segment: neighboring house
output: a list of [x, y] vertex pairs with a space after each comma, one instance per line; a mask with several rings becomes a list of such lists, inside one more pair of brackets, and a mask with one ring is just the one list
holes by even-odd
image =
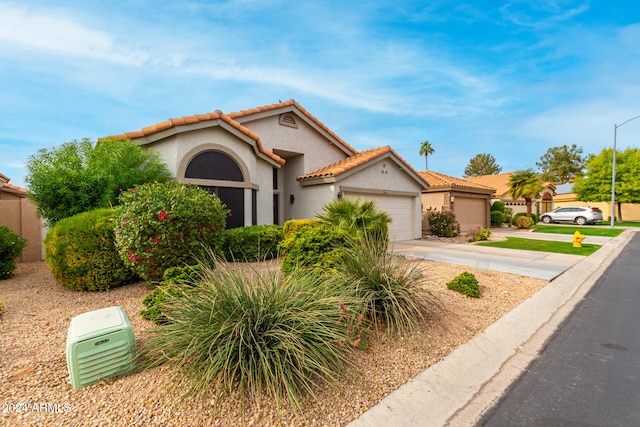
[[43, 251], [41, 243], [43, 230], [41, 226], [41, 222], [37, 214], [37, 208], [28, 198], [28, 190], [8, 183], [11, 179], [0, 173], [0, 226], [7, 226], [15, 233], [23, 238], [27, 240], [27, 246], [23, 249], [20, 257], [17, 261], [24, 262], [42, 261], [43, 257]]
[[[510, 188], [509, 184], [509, 180], [512, 173], [504, 173], [500, 174], [486, 175], [466, 178], [468, 181], [490, 187], [494, 188], [495, 192], [492, 196], [492, 201], [500, 200], [504, 202], [506, 207], [511, 208], [514, 214], [527, 211], [524, 199], [513, 200], [509, 193]], [[552, 210], [555, 192], [555, 185], [550, 182], [542, 182], [543, 190], [537, 198], [532, 199], [532, 213], [539, 214]]]
[[392, 219], [389, 229], [392, 240], [407, 240], [421, 237], [421, 193], [428, 188], [427, 183], [398, 155], [389, 146], [358, 152], [293, 100], [228, 114], [220, 111], [168, 120], [137, 131], [114, 136], [114, 138], [129, 138], [143, 146], [157, 150], [177, 181], [196, 184], [219, 196], [232, 212], [227, 222], [228, 227], [269, 224], [282, 224], [289, 219], [313, 218], [328, 201], [342, 197], [358, 197], [376, 201], [378, 207], [388, 212]]
[[496, 189], [466, 180], [431, 171], [426, 171], [418, 173], [427, 183], [430, 188], [423, 190], [422, 197], [423, 220], [422, 225], [423, 230], [428, 231], [428, 225], [427, 216], [430, 211], [439, 211], [448, 210], [453, 211], [463, 233], [469, 231], [475, 227], [490, 228], [490, 214], [491, 196]]
[[[573, 183], [566, 183], [557, 186], [555, 195], [553, 201], [553, 209], [565, 206], [591, 206], [600, 208], [602, 210], [605, 221], [610, 221], [611, 215], [611, 202], [587, 202], [579, 201], [577, 193], [573, 193]], [[636, 203], [622, 203], [621, 210], [623, 221], [640, 221], [640, 204]], [[616, 217], [618, 213], [618, 208], [616, 205], [615, 209]]]

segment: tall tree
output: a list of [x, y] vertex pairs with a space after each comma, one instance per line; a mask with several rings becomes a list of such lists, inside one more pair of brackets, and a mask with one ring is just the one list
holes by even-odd
[[468, 165], [464, 171], [464, 177], [470, 177], [488, 175], [496, 174], [500, 173], [502, 169], [496, 162], [496, 160], [491, 154], [478, 154], [470, 160]]
[[531, 217], [532, 209], [532, 199], [537, 197], [538, 195], [543, 189], [539, 175], [531, 168], [518, 171], [512, 173], [509, 179], [509, 193], [514, 201], [524, 197], [527, 210], [527, 216]]
[[158, 152], [144, 149], [128, 140], [105, 140], [96, 146], [87, 138], [80, 141], [74, 140], [52, 149], [41, 149], [27, 161], [27, 181], [29, 188], [29, 197], [36, 205], [40, 216], [51, 226], [61, 219], [83, 212], [97, 208], [117, 205], [120, 192], [136, 185], [155, 181], [160, 182], [167, 181], [170, 177], [170, 173], [166, 165], [161, 162]]
[[[591, 156], [587, 162], [585, 175], [577, 178], [573, 190], [578, 196], [578, 200], [588, 202], [611, 202], [611, 189], [613, 154], [613, 148], [603, 149], [598, 155]], [[616, 151], [616, 167], [615, 200], [617, 207], [617, 219], [622, 221], [622, 203], [640, 203], [640, 179], [640, 148], [628, 148], [623, 151]]]
[[435, 150], [429, 142], [428, 140], [425, 140], [421, 145], [419, 152], [420, 155], [424, 155], [425, 157], [426, 166], [426, 170], [428, 170], [428, 156], [434, 153], [436, 151]]
[[586, 161], [586, 157], [582, 155], [583, 149], [572, 143], [571, 148], [566, 145], [549, 148], [545, 154], [540, 157], [540, 161], [536, 163], [541, 173], [541, 179], [544, 181], [549, 181], [555, 184], [559, 184], [566, 183], [583, 174]]

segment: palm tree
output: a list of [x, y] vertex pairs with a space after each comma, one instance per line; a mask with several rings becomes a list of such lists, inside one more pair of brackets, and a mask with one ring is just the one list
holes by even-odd
[[543, 189], [539, 175], [531, 168], [528, 169], [517, 171], [511, 174], [509, 181], [509, 194], [514, 201], [524, 197], [527, 210], [527, 216], [531, 217], [532, 209], [532, 199], [537, 197], [538, 195]]
[[357, 199], [344, 198], [340, 200], [333, 200], [322, 206], [323, 214], [316, 214], [316, 217], [323, 220], [332, 225], [343, 228], [353, 236], [359, 239], [365, 234], [369, 233], [386, 238], [388, 224], [391, 220], [390, 216], [384, 211], [379, 210], [373, 200], [365, 201], [359, 198]]
[[426, 170], [428, 170], [428, 156], [434, 153], [435, 151], [431, 144], [430, 144], [428, 140], [425, 140], [421, 145], [419, 152], [420, 155], [424, 155], [425, 156], [426, 166]]

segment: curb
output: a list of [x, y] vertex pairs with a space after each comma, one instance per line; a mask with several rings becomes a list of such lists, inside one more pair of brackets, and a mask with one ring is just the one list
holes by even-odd
[[456, 349], [443, 360], [424, 371], [389, 395], [357, 419], [347, 425], [350, 427], [411, 426], [474, 426], [483, 415], [538, 354], [552, 334], [599, 278], [632, 237], [635, 231], [627, 230], [603, 246], [595, 253], [575, 265], [470, 340]]

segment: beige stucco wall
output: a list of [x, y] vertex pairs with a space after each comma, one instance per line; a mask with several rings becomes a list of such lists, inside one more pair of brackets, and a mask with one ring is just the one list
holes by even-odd
[[304, 154], [304, 173], [309, 173], [345, 158], [346, 154], [334, 145], [328, 143], [327, 139], [297, 115], [290, 113], [295, 117], [298, 127], [294, 128], [279, 124], [279, 115], [250, 121], [243, 121], [242, 124], [259, 135], [264, 148], [277, 152], [282, 151]]

